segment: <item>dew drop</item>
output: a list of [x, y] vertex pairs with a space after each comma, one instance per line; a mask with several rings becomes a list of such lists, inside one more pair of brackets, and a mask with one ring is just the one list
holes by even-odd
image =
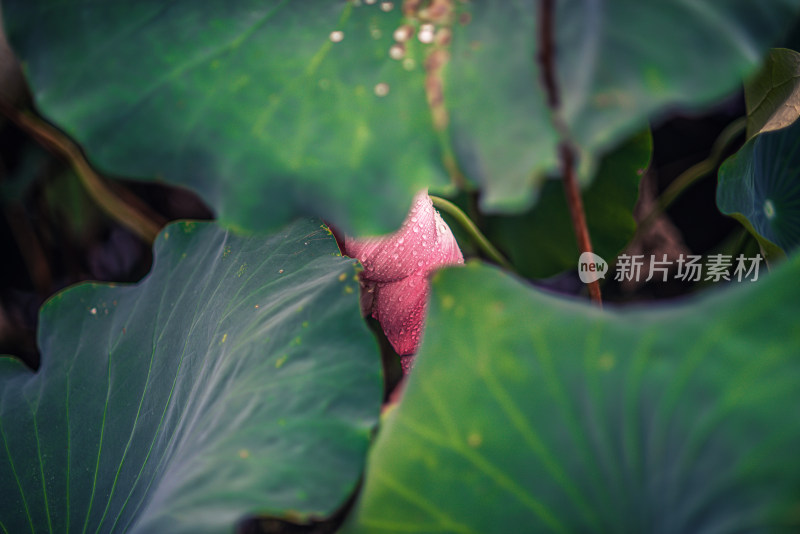
[[434, 41], [435, 33], [435, 28], [433, 24], [423, 24], [420, 28], [418, 35], [418, 40], [424, 44], [429, 44]]
[[419, 228], [418, 226], [414, 226], [413, 228], [413, 232], [415, 233], [419, 233]]
[[482, 436], [478, 433], [474, 432], [467, 437], [467, 442], [470, 447], [477, 448], [482, 444], [483, 440]]
[[421, 260], [417, 262], [418, 267], [422, 267], [424, 263], [422, 260]]
[[413, 222], [417, 222], [418, 220], [419, 219], [415, 216], [411, 218], [412, 223]]
[[395, 30], [393, 35], [394, 40], [401, 43], [409, 39], [413, 34], [413, 27], [410, 25], [403, 25]]
[[97, 314], [97, 310], [96, 308], [92, 308], [88, 311], [90, 311], [90, 314], [95, 315]]
[[776, 213], [774, 203], [770, 199], [766, 199], [763, 206], [763, 210], [766, 217], [771, 220], [775, 217]]
[[337, 43], [342, 41], [344, 37], [344, 33], [341, 31], [336, 30], [338, 31], [335, 31], [331, 32], [329, 37], [332, 42]]
[[383, 82], [377, 84], [374, 88], [374, 92], [376, 96], [381, 97], [386, 96], [389, 92], [390, 89], [388, 84]]
[[392, 59], [398, 60], [402, 59], [405, 53], [404, 45], [399, 44], [395, 44], [389, 49], [389, 54]]
[[387, 12], [391, 11], [395, 5], [391, 2], [381, 2], [380, 6], [382, 11]]
[[396, 260], [397, 259], [399, 258], [399, 255], [396, 253], [392, 255], [392, 258]]
[[399, 245], [400, 244], [404, 243], [404, 237], [400, 237], [398, 240]]
[[367, 5], [371, 5], [376, 3], [377, 0], [365, 0], [365, 2]]

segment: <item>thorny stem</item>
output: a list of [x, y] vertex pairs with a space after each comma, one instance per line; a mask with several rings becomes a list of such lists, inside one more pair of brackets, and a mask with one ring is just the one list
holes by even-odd
[[445, 212], [456, 220], [465, 230], [484, 253], [491, 259], [499, 265], [513, 272], [513, 267], [482, 233], [469, 217], [457, 206], [451, 202], [443, 198], [431, 195], [429, 195], [433, 203], [434, 207]]
[[[555, 68], [554, 17], [554, 0], [539, 0], [539, 50], [538, 59], [542, 72], [542, 76], [553, 123], [560, 137], [559, 154], [561, 162], [562, 180], [578, 247], [581, 253], [593, 251], [579, 186], [577, 180], [575, 169], [576, 151], [569, 137], [569, 132], [562, 115]], [[599, 281], [594, 281], [588, 284], [589, 293], [592, 300], [598, 307], [603, 307]]]
[[87, 192], [106, 214], [130, 230], [146, 242], [152, 244], [164, 222], [153, 220], [117, 196], [94, 170], [86, 159], [81, 150], [74, 142], [55, 128], [32, 114], [19, 110], [0, 100], [0, 110], [10, 119], [44, 145], [66, 159], [72, 166]]
[[657, 199], [654, 207], [641, 221], [638, 226], [635, 238], [644, 234], [667, 208], [690, 186], [716, 169], [726, 148], [743, 133], [746, 127], [746, 117], [741, 117], [728, 125], [720, 134], [713, 145], [708, 158], [692, 166], [680, 174]]

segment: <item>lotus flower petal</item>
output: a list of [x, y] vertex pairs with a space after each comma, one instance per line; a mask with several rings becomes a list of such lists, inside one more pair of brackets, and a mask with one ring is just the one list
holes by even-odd
[[452, 232], [435, 209], [425, 189], [414, 197], [410, 211], [399, 230], [389, 235], [360, 239], [345, 237], [345, 251], [348, 256], [359, 258], [364, 268], [364, 277], [375, 282], [389, 282], [399, 280], [424, 270], [428, 273], [439, 266], [456, 263], [463, 263], [463, 257]]
[[370, 314], [381, 323], [383, 329], [396, 352], [401, 355], [414, 354], [418, 348], [426, 310], [429, 287], [428, 275], [437, 268], [446, 265], [463, 263], [463, 256], [451, 231], [434, 207], [424, 189], [415, 196], [409, 213], [399, 230], [387, 236], [358, 239], [345, 236], [344, 243], [345, 253], [360, 260], [365, 269], [361, 274], [362, 294], [361, 299], [362, 311], [365, 315]]
[[412, 275], [396, 282], [379, 284], [376, 289], [373, 302], [372, 314], [381, 324], [384, 331], [396, 352], [401, 355], [411, 354], [417, 351], [424, 319], [429, 291], [429, 283], [425, 275]]

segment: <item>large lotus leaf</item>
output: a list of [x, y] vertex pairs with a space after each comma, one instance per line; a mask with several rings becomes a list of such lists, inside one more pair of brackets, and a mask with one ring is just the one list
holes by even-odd
[[[630, 0], [603, 2], [596, 0], [561, 0], [555, 3], [556, 69], [564, 119], [582, 157], [580, 169], [583, 183], [591, 181], [598, 156], [647, 124], [647, 118], [680, 105], [695, 107], [707, 104], [735, 89], [743, 76], [759, 66], [762, 53], [780, 35], [800, 9], [800, 0], [757, 2], [737, 0], [722, 3], [711, 0], [645, 2]], [[551, 125], [541, 84], [541, 71], [535, 58], [539, 47], [539, 0], [515, 0], [501, 3], [475, 2], [467, 4], [471, 23], [455, 28], [446, 94], [452, 117], [451, 133], [458, 158], [468, 175], [484, 187], [482, 206], [488, 211], [507, 211], [530, 205], [533, 182], [538, 182], [544, 172], [557, 168], [556, 136]]]
[[[357, 234], [396, 229], [417, 189], [446, 185], [445, 168], [460, 167], [469, 180], [483, 187], [482, 206], [491, 211], [521, 210], [530, 205], [542, 175], [557, 169], [556, 142], [537, 63], [538, 1], [532, 0], [501, 2], [440, 2], [423, 17], [424, 2], [242, 0], [197, 2], [150, 0], [99, 2], [87, 0], [4, 0], [10, 39], [24, 62], [40, 110], [82, 143], [97, 166], [109, 172], [186, 184], [200, 192], [226, 223], [254, 229], [272, 227], [299, 212], [321, 216]], [[800, 0], [663, 1], [659, 2], [568, 0], [558, 2], [555, 23], [559, 85], [567, 124], [583, 156], [581, 166], [584, 182], [591, 178], [595, 156], [642, 127], [650, 115], [678, 104], [700, 106], [727, 93], [758, 63], [764, 50], [793, 19]], [[403, 51], [393, 47], [395, 31], [408, 22], [416, 29]], [[436, 20], [436, 42], [422, 45], [434, 35], [421, 29], [424, 20]]]
[[[577, 267], [579, 253], [561, 180], [548, 180], [543, 186], [539, 203], [525, 214], [516, 216], [494, 216], [486, 218], [487, 236], [506, 254], [518, 273], [528, 278], [545, 278]], [[583, 194], [587, 222], [595, 253], [612, 262], [632, 237], [636, 229], [633, 212], [639, 193], [639, 184], [652, 155], [652, 138], [648, 129], [634, 136], [602, 159], [596, 178]]]
[[800, 53], [786, 49], [772, 49], [760, 71], [745, 84], [745, 97], [747, 108], [747, 137], [749, 138], [761, 132], [777, 130], [790, 125], [800, 116]]
[[771, 274], [673, 306], [599, 310], [584, 303], [549, 296], [495, 269], [474, 263], [442, 272], [435, 278], [427, 332], [402, 400], [384, 423], [368, 460], [366, 482], [347, 532], [488, 533], [525, 532], [629, 532], [684, 533], [797, 532], [800, 528], [800, 423], [795, 415], [800, 402], [800, 331], [795, 322], [800, 309], [800, 258], [795, 257]]
[[127, 0], [99, 3], [92, 0], [36, 1], [3, 2], [9, 37], [22, 59], [40, 109], [84, 145], [91, 160], [103, 170], [148, 179], [161, 179], [193, 187], [217, 211], [223, 222], [253, 229], [273, 228], [300, 213], [322, 216], [349, 228], [389, 231], [398, 227], [416, 191], [429, 185], [446, 184], [425, 95], [422, 61], [410, 71], [389, 57], [393, 31], [401, 24], [400, 7], [386, 13], [376, 5], [357, 7], [346, 1], [319, 0], [306, 2], [251, 0], [192, 2], [153, 0]]
[[755, 235], [768, 254], [776, 255], [775, 245], [785, 252], [792, 252], [800, 243], [800, 122], [796, 121], [792, 126], [780, 130], [762, 133], [749, 140], [739, 151], [724, 162], [719, 171], [719, 179], [717, 191], [717, 205], [723, 213], [736, 217]]
[[299, 520], [333, 513], [356, 487], [381, 400], [380, 362], [375, 343], [360, 317], [353, 260], [341, 257], [334, 241], [318, 222], [303, 220], [268, 238], [241, 238], [210, 223], [177, 223], [167, 227], [156, 242], [154, 270], [140, 285], [119, 286], [85, 283], [56, 294], [41, 309], [39, 332], [42, 366], [34, 373], [11, 357], [0, 357], [0, 531], [7, 533], [45, 532], [228, 533], [242, 516], [261, 513]]
[[614, 143], [622, 133], [637, 130], [645, 117], [660, 114], [677, 106], [695, 108], [712, 102], [739, 88], [742, 79], [760, 66], [765, 52], [789, 27], [800, 11], [800, 0], [772, 0], [768, 2], [754, 2], [750, 0], [673, 0], [654, 2], [631, 0], [604, 2], [593, 0], [564, 0], [557, 2], [559, 74], [566, 118], [572, 134], [583, 151], [591, 156], [600, 148]]

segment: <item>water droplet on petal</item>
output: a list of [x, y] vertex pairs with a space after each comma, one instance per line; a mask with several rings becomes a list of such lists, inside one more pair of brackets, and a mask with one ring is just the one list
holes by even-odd
[[414, 233], [419, 233], [420, 230], [418, 226], [414, 226], [412, 230], [413, 230]]

